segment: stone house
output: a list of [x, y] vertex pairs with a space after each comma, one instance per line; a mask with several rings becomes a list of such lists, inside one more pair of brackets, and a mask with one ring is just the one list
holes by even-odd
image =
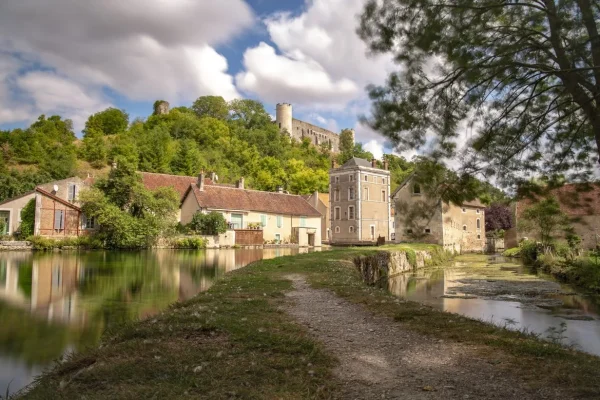
[[329, 201], [329, 193], [324, 193], [315, 192], [311, 195], [302, 196], [309, 202], [309, 204], [320, 212], [322, 217], [321, 226], [322, 242], [329, 243], [331, 236], [330, 222]]
[[268, 243], [293, 243], [305, 247], [321, 247], [321, 214], [304, 199], [300, 196], [287, 194], [281, 190], [277, 192], [268, 192], [245, 189], [243, 177], [235, 187], [212, 184], [207, 184], [204, 174], [200, 174], [195, 183], [190, 185], [183, 197], [181, 206], [180, 223], [185, 224], [191, 222], [193, 216], [198, 212], [208, 213], [214, 211], [222, 213], [229, 224], [233, 229], [242, 230], [254, 225], [258, 226], [262, 229], [263, 240]]
[[[582, 239], [582, 247], [586, 249], [593, 249], [600, 245], [600, 183], [590, 184], [591, 185], [577, 184], [566, 184], [559, 188], [553, 190], [548, 194], [557, 199], [560, 205], [560, 209], [568, 216], [575, 233]], [[516, 202], [512, 204], [513, 218], [513, 227], [505, 233], [505, 244], [506, 248], [517, 247], [519, 242], [524, 238], [530, 238], [537, 239], [533, 232], [522, 231], [519, 227], [519, 222], [524, 211], [535, 203], [537, 199], [531, 199], [527, 198]]]
[[[461, 206], [439, 202], [434, 199], [427, 198], [418, 184], [414, 183], [412, 177], [408, 177], [395, 191], [392, 196], [392, 200], [395, 204], [395, 239], [396, 243], [407, 242], [422, 242], [442, 245], [444, 250], [456, 252], [484, 252], [486, 243], [485, 230], [485, 206], [478, 200], [463, 203]], [[415, 218], [408, 216], [418, 208], [430, 211], [428, 218]]]
[[35, 199], [36, 204], [34, 234], [44, 236], [78, 236], [83, 233], [94, 228], [94, 221], [86, 219], [79, 208], [78, 197], [80, 190], [91, 185], [92, 178], [81, 179], [77, 176], [40, 185], [33, 190], [15, 198], [0, 203], [0, 218], [5, 224], [4, 234], [11, 235], [19, 231], [21, 223], [21, 213], [30, 200]]
[[369, 161], [358, 158], [352, 158], [339, 168], [332, 164], [332, 168], [329, 172], [330, 182], [330, 199], [331, 243], [340, 244], [374, 244], [381, 236], [387, 241], [391, 240], [391, 234], [390, 183], [390, 173], [384, 163], [384, 169], [377, 168], [376, 160]]

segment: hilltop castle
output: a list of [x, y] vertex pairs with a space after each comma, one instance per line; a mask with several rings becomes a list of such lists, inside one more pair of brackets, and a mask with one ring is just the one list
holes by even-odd
[[[305, 138], [309, 138], [315, 146], [319, 146], [324, 143], [328, 144], [332, 152], [336, 153], [339, 152], [340, 139], [338, 134], [318, 126], [293, 118], [292, 109], [292, 105], [287, 103], [281, 103], [276, 105], [276, 121], [282, 133], [285, 132], [294, 139], [301, 141]], [[354, 141], [354, 129], [350, 129]]]

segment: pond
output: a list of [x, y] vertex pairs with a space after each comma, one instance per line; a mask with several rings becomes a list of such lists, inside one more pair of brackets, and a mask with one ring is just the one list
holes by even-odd
[[217, 278], [230, 271], [243, 267], [254, 261], [295, 254], [306, 249], [228, 249], [196, 251], [176, 250], [160, 250], [133, 252], [72, 252], [50, 253], [14, 252], [0, 253], [0, 394], [4, 395], [9, 385], [11, 394], [27, 385], [45, 368], [68, 352], [97, 345], [104, 331], [121, 323], [150, 316], [159, 312], [175, 302], [188, 299], [209, 288]]
[[453, 263], [442, 268], [426, 268], [413, 273], [398, 275], [389, 280], [389, 290], [397, 296], [430, 305], [442, 310], [489, 322], [512, 329], [532, 331], [544, 337], [595, 355], [600, 355], [600, 296], [585, 294], [567, 285], [557, 283], [551, 277], [539, 274], [515, 261], [498, 256], [469, 255], [458, 257]]

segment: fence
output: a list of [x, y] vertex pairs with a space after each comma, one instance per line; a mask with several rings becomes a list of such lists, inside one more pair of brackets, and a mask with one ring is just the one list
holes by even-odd
[[235, 244], [238, 245], [244, 246], [259, 245], [263, 245], [263, 230], [253, 230], [235, 229]]

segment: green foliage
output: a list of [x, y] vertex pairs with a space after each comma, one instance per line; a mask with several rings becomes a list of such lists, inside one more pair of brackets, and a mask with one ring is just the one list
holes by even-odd
[[229, 117], [229, 108], [227, 102], [220, 96], [204, 96], [198, 98], [193, 104], [191, 108], [195, 112], [198, 117], [211, 117], [216, 119], [225, 120]]
[[105, 142], [103, 133], [94, 128], [89, 128], [83, 139], [80, 152], [82, 158], [90, 163], [95, 168], [101, 168], [107, 165], [108, 150]]
[[96, 238], [88, 236], [84, 236], [68, 238], [56, 239], [39, 236], [30, 236], [26, 239], [31, 243], [34, 250], [45, 251], [56, 249], [74, 248], [81, 249], [99, 249], [103, 248], [103, 243]]
[[523, 211], [519, 224], [519, 228], [524, 231], [529, 231], [538, 235], [543, 246], [550, 246], [552, 242], [556, 239], [556, 235], [561, 232], [569, 229], [569, 219], [560, 208], [559, 202], [553, 196], [538, 202]]
[[[400, 150], [432, 149], [437, 159], [460, 157], [469, 172], [483, 171], [485, 175], [495, 175], [503, 184], [512, 185], [532, 171], [551, 175], [568, 174], [573, 177], [590, 178], [600, 153], [600, 106], [596, 100], [600, 95], [599, 57], [600, 45], [597, 40], [598, 2], [569, 0], [563, 1], [519, 2], [488, 0], [410, 0], [382, 1], [370, 0], [365, 6], [358, 32], [373, 53], [389, 53], [402, 67], [402, 71], [392, 73], [383, 87], [370, 87], [369, 92], [374, 105], [371, 117], [367, 121], [371, 127], [384, 135]], [[459, 146], [465, 126], [478, 126], [471, 144], [472, 156], [461, 154]]]
[[0, 235], [4, 235], [5, 231], [6, 233], [7, 225], [4, 220], [0, 220]]
[[97, 113], [89, 117], [85, 124], [84, 135], [86, 136], [93, 131], [103, 135], [114, 135], [123, 132], [127, 129], [129, 122], [129, 118], [128, 114], [121, 110], [112, 107]]
[[535, 241], [529, 240], [523, 240], [519, 245], [521, 250], [520, 255], [524, 263], [530, 265], [534, 264], [537, 259], [540, 252], [539, 246]]
[[45, 172], [33, 170], [32, 168], [21, 171], [15, 170], [10, 170], [3, 173], [0, 172], [0, 201], [16, 197], [34, 189], [38, 185], [52, 180], [51, 175]]
[[505, 250], [502, 254], [505, 257], [518, 257], [520, 256], [521, 248], [519, 247], [513, 247], [515, 248], [510, 248]]
[[411, 249], [407, 249], [406, 252], [407, 259], [410, 265], [414, 268], [418, 267], [417, 266], [416, 252], [415, 251]]
[[192, 232], [199, 234], [212, 236], [221, 234], [226, 232], [227, 228], [227, 223], [222, 213], [215, 212], [211, 212], [207, 214], [204, 214], [198, 211], [193, 217], [191, 222], [187, 225]]
[[178, 238], [172, 241], [172, 246], [177, 249], [205, 249], [207, 246], [207, 240], [203, 238], [195, 237], [188, 237], [184, 238]]
[[19, 230], [20, 230], [20, 236], [24, 238], [31, 236], [34, 232], [35, 216], [35, 210], [36, 206], [35, 199], [31, 199], [21, 211], [21, 222]]

